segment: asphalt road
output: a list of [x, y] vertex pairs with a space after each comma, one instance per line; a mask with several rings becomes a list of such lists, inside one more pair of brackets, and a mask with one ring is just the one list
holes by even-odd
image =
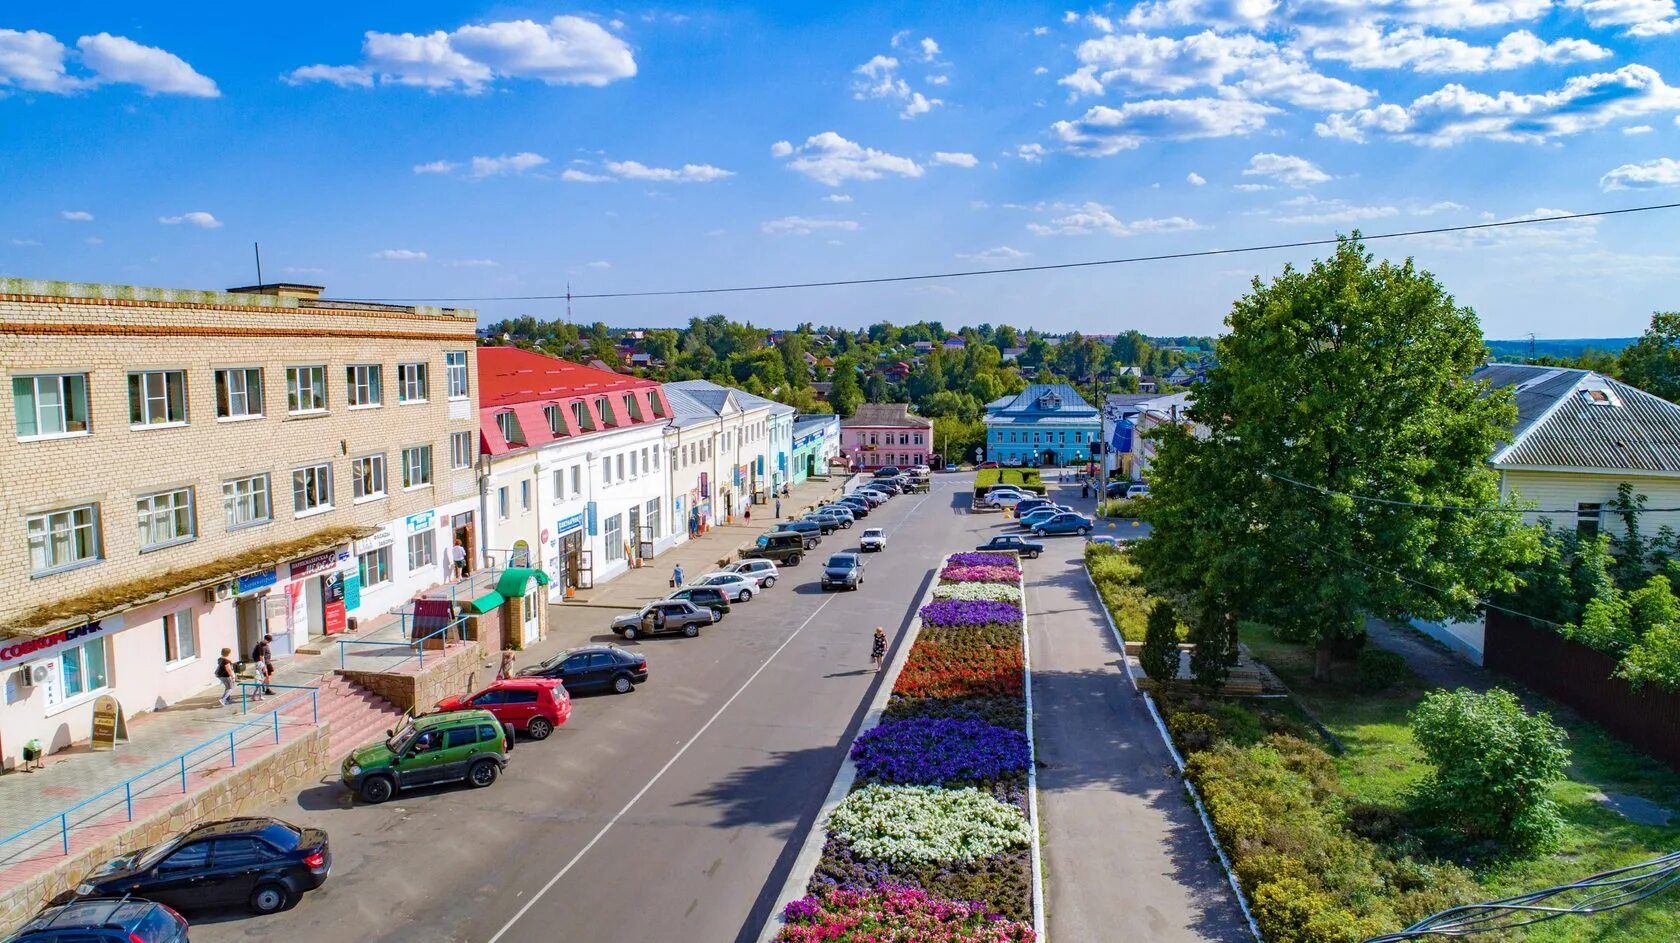
[[[352, 801], [333, 776], [270, 814], [329, 830], [335, 859], [330, 881], [290, 910], [270, 917], [192, 914], [194, 943], [259, 940], [551, 943], [555, 940], [755, 940], [820, 805], [879, 677], [870, 669], [870, 635], [880, 623], [896, 647], [942, 554], [972, 547], [999, 524], [999, 517], [966, 512], [972, 475], [939, 475], [927, 496], [898, 496], [853, 528], [826, 537], [816, 554], [699, 638], [663, 637], [630, 643], [649, 655], [651, 679], [631, 695], [578, 697], [570, 722], [544, 743], [520, 742], [502, 779], [490, 788], [443, 787], [404, 794], [379, 807]], [[862, 526], [888, 527], [889, 549], [871, 555], [860, 591], [823, 594], [816, 583], [826, 554], [854, 547]], [[610, 611], [563, 609], [567, 620], [534, 655], [593, 640], [607, 641]]]

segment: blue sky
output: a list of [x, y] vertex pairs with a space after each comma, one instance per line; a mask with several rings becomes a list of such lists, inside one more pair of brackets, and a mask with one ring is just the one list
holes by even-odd
[[[283, 15], [236, 3], [62, 3], [0, 12], [0, 274], [206, 289], [253, 282], [251, 242], [261, 240], [266, 277], [324, 284], [333, 297], [443, 297], [686, 288], [1063, 262], [1417, 228], [1680, 200], [1680, 19], [1673, 0], [1157, 0], [1135, 5], [781, 3], [620, 7], [517, 3], [289, 3]], [[1006, 322], [1054, 330], [1211, 333], [1248, 282], [1315, 253], [1275, 251], [1245, 256], [947, 282], [697, 298], [576, 302], [574, 317], [618, 324], [672, 324], [714, 311], [768, 325], [891, 321]], [[1491, 337], [1637, 334], [1653, 309], [1680, 307], [1680, 211], [1592, 222], [1374, 243], [1379, 255], [1412, 255], [1480, 314]], [[483, 316], [563, 314], [561, 302], [483, 302]]]

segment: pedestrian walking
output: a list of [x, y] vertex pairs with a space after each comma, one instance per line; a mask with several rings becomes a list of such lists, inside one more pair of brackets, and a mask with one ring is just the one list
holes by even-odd
[[504, 649], [501, 654], [500, 661], [496, 676], [497, 680], [503, 680], [511, 677], [516, 653], [511, 649]]
[[456, 540], [449, 550], [449, 556], [453, 578], [459, 580], [465, 575], [465, 567], [466, 551], [461, 541]]
[[883, 627], [877, 626], [874, 632], [871, 656], [875, 672], [880, 673], [885, 653], [887, 640]]
[[674, 566], [672, 578], [672, 585], [676, 588], [680, 589], [684, 586], [685, 576], [682, 566], [679, 563]]
[[750, 505], [744, 508], [743, 513], [743, 517], [745, 522], [750, 523], [751, 512]]
[[262, 639], [253, 649], [251, 657], [256, 666], [257, 674], [263, 685], [263, 694], [268, 695], [276, 694], [270, 686], [272, 676], [274, 672], [272, 650], [272, 634], [265, 634]]
[[781, 503], [780, 497], [775, 500], [775, 506], [774, 516], [779, 519], [782, 516]]
[[234, 683], [234, 663], [230, 657], [233, 649], [223, 647], [215, 667], [215, 676], [221, 684], [223, 689], [220, 698], [220, 704], [227, 707], [231, 702]]

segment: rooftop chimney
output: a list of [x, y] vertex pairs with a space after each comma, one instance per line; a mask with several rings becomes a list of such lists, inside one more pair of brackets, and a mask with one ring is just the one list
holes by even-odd
[[258, 294], [289, 298], [309, 300], [319, 299], [325, 287], [296, 283], [268, 283], [263, 284], [229, 288], [227, 292], [238, 294]]

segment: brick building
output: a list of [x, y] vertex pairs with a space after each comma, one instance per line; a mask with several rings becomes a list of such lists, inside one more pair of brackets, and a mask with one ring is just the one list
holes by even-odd
[[912, 415], [907, 404], [865, 404], [858, 406], [853, 415], [840, 421], [842, 455], [854, 468], [863, 469], [891, 466], [904, 467], [927, 464], [932, 450], [932, 420]]
[[279, 655], [310, 638], [382, 612], [444, 578], [450, 543], [477, 544], [477, 427], [474, 311], [329, 301], [312, 285], [269, 285], [218, 292], [13, 280], [0, 280], [0, 366], [12, 429], [1, 435], [0, 550], [0, 676], [4, 681], [4, 709], [0, 711], [0, 763], [14, 764], [25, 741], [38, 738], [50, 751], [88, 736], [93, 699], [112, 693], [128, 713], [155, 709], [213, 685], [213, 665], [222, 646], [244, 656], [265, 631], [275, 635]]

